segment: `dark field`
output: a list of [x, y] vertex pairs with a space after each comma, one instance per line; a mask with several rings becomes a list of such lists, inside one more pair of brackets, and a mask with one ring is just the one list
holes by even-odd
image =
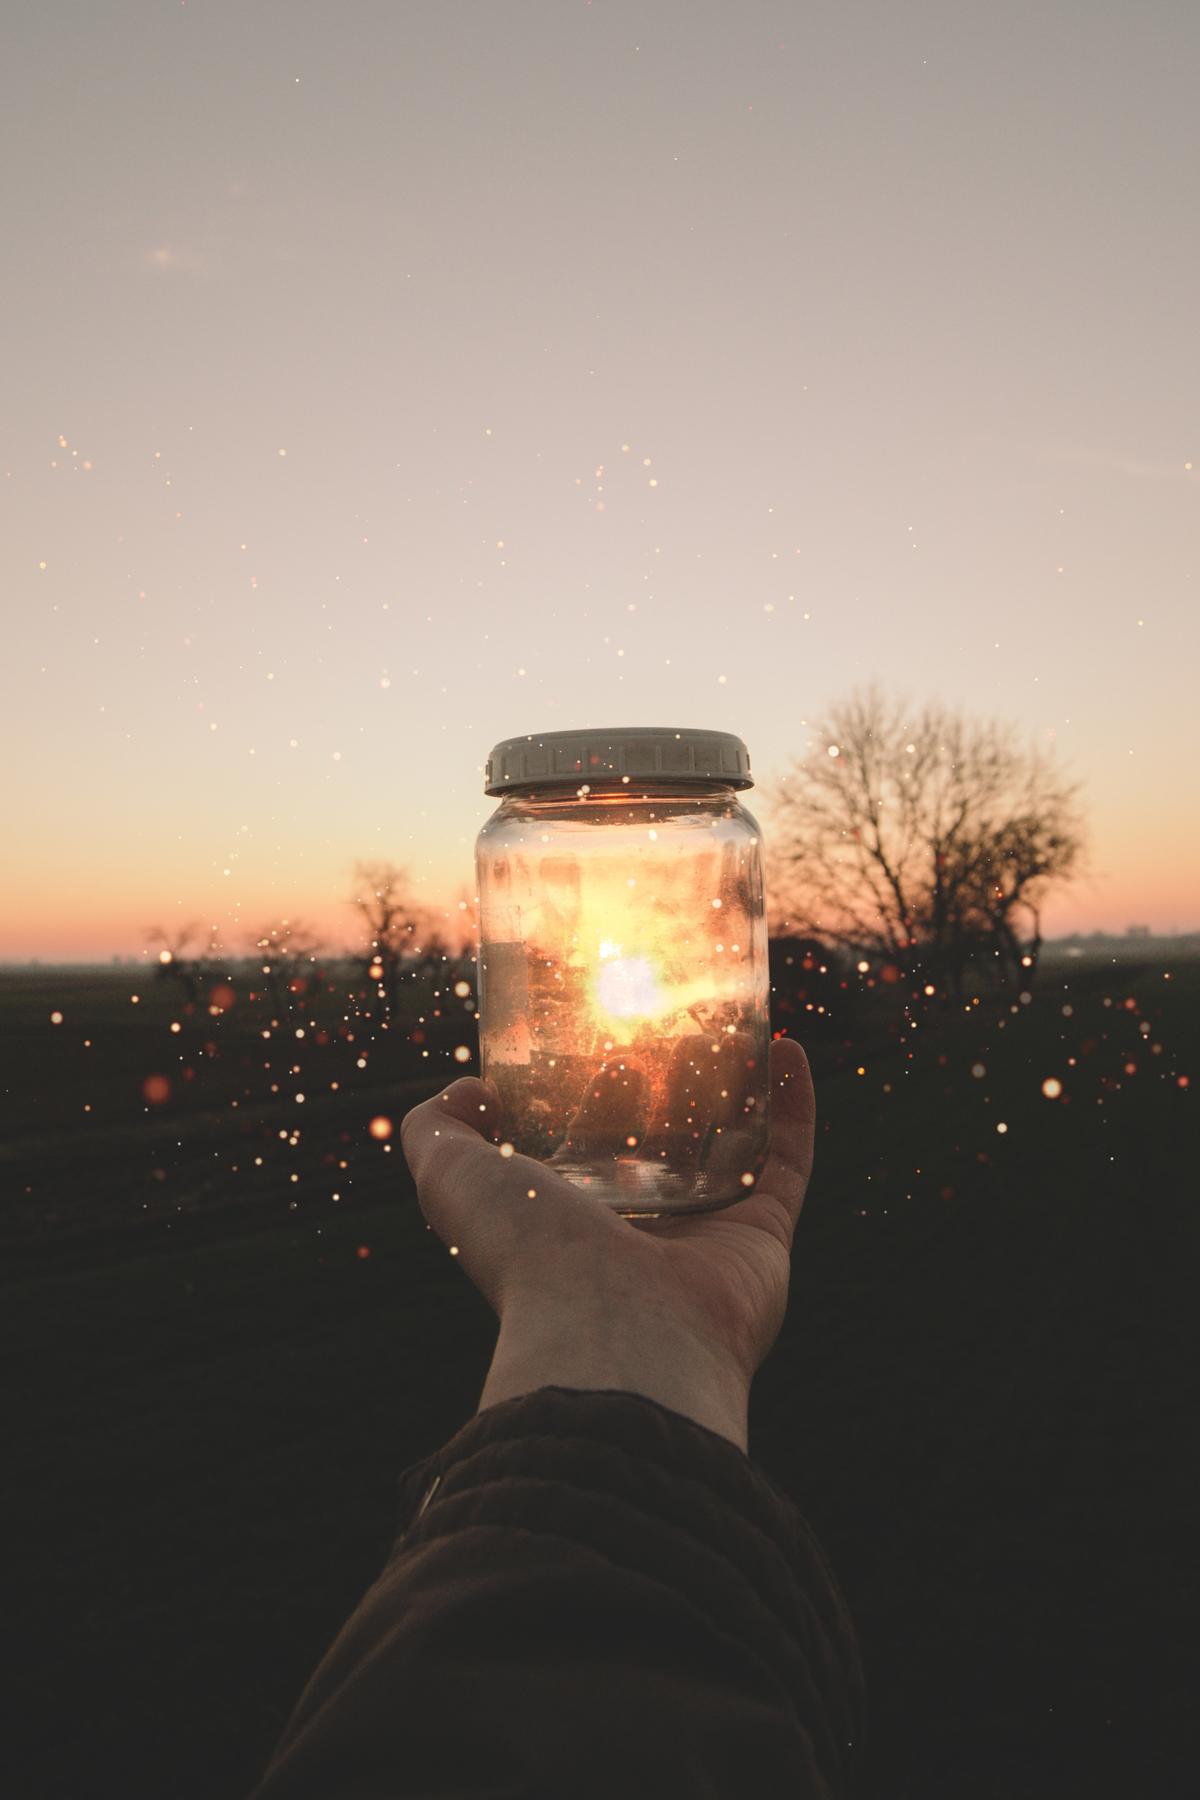
[[[363, 1019], [334, 991], [300, 997], [269, 1038], [271, 1010], [235, 976], [232, 1007], [185, 1017], [177, 989], [146, 974], [34, 971], [0, 976], [6, 1385], [6, 1611], [12, 1639], [2, 1791], [16, 1799], [202, 1800], [248, 1790], [319, 1655], [384, 1560], [392, 1538], [397, 1474], [450, 1436], [474, 1409], [494, 1334], [490, 1312], [421, 1221], [399, 1150], [368, 1132], [460, 1072], [452, 1048], [475, 1042], [470, 1000], [415, 997], [424, 1041]], [[865, 1795], [872, 1800], [1055, 1800], [1106, 1795], [1174, 1800], [1200, 1792], [1197, 1517], [1196, 1163], [1193, 1140], [1200, 964], [1154, 959], [1066, 963], [1045, 969], [1030, 1004], [925, 1021], [904, 1041], [880, 993], [835, 999], [833, 1021], [782, 1011], [777, 1021], [808, 1041], [818, 1080], [819, 1160], [796, 1246], [790, 1318], [753, 1394], [752, 1454], [801, 1507], [828, 1549], [859, 1626], [869, 1682]], [[171, 1094], [148, 1106], [142, 1082], [160, 1074]]]

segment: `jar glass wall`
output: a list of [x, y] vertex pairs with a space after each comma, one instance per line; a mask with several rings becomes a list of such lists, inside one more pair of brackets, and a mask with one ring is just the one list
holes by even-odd
[[477, 844], [482, 1069], [502, 1095], [505, 1131], [515, 1150], [541, 1160], [628, 1215], [706, 1211], [747, 1195], [765, 1160], [768, 1131], [769, 990], [761, 837], [755, 822], [730, 785], [638, 781], [637, 790], [616, 781], [575, 791], [552, 788], [508, 794], [483, 829]]

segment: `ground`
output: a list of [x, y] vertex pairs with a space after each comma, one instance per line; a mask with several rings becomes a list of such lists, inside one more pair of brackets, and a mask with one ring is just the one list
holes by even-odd
[[[411, 1019], [386, 1034], [336, 990], [292, 996], [285, 1017], [238, 979], [187, 1015], [182, 990], [161, 978], [29, 970], [0, 978], [6, 1142], [2, 1155], [10, 1578], [6, 1611], [14, 1635], [5, 1791], [29, 1800], [122, 1793], [123, 1800], [200, 1800], [248, 1791], [315, 1661], [388, 1554], [399, 1472], [444, 1441], [474, 1409], [492, 1341], [491, 1314], [420, 1218], [395, 1135], [371, 1134], [463, 1069], [453, 1050], [474, 1045], [471, 997], [413, 993]], [[752, 1396], [752, 1455], [803, 1511], [828, 1550], [858, 1625], [868, 1676], [868, 1800], [1051, 1800], [1108, 1794], [1170, 1800], [1195, 1792], [1198, 1610], [1193, 1437], [1199, 1386], [1194, 1300], [1197, 1234], [1192, 1133], [1200, 965], [1156, 960], [1151, 944], [1132, 962], [1080, 958], [1045, 969], [1030, 999], [896, 1029], [893, 994], [820, 992], [831, 1013], [781, 1012], [776, 1023], [811, 1042], [821, 1112], [817, 1168], [796, 1244], [790, 1316]]]

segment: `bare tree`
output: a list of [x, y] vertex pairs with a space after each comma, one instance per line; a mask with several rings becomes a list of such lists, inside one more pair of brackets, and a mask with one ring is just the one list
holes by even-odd
[[294, 996], [307, 990], [313, 979], [317, 958], [323, 946], [320, 938], [301, 921], [284, 918], [251, 935], [250, 945], [266, 982], [273, 1011], [278, 1015], [290, 1007]]
[[785, 914], [791, 925], [961, 996], [967, 966], [983, 964], [1001, 979], [1032, 979], [1041, 942], [1040, 913], [1046, 894], [1076, 874], [1083, 851], [1075, 788], [1063, 780], [1042, 751], [1022, 748], [1009, 726], [972, 720], [940, 705], [927, 705], [915, 719], [872, 687], [836, 706], [817, 729], [815, 748], [780, 781], [774, 797], [773, 917]]
[[196, 921], [168, 929], [160, 926], [146, 928], [145, 935], [148, 945], [159, 946], [155, 971], [156, 978], [173, 981], [180, 987], [189, 1006], [195, 1006], [198, 1000], [199, 986], [204, 974], [204, 930]]
[[387, 861], [363, 862], [356, 864], [352, 902], [360, 912], [368, 937], [368, 947], [362, 958], [368, 981], [382, 995], [388, 1015], [396, 1013], [404, 956], [419, 949], [424, 914], [411, 895], [407, 871]]

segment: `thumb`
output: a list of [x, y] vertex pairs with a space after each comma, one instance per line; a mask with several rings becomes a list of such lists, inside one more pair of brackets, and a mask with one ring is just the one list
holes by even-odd
[[428, 1100], [412, 1108], [401, 1122], [401, 1144], [414, 1179], [421, 1179], [418, 1166], [434, 1154], [443, 1132], [449, 1137], [460, 1137], [462, 1130], [491, 1142], [496, 1141], [500, 1117], [499, 1096], [494, 1086], [475, 1077], [465, 1077], [457, 1080]]
[[446, 1246], [454, 1251], [464, 1272], [498, 1314], [521, 1262], [539, 1258], [555, 1237], [566, 1184], [544, 1166], [497, 1142], [501, 1110], [496, 1089], [475, 1078], [463, 1078], [409, 1112], [401, 1123], [401, 1145], [416, 1186], [423, 1217]]
[[497, 1091], [476, 1077], [459, 1079], [438, 1094], [407, 1112], [401, 1123], [401, 1147], [417, 1188], [422, 1211], [437, 1233], [445, 1238], [444, 1226], [454, 1226], [455, 1197], [496, 1177], [503, 1159], [496, 1142], [500, 1113]]

